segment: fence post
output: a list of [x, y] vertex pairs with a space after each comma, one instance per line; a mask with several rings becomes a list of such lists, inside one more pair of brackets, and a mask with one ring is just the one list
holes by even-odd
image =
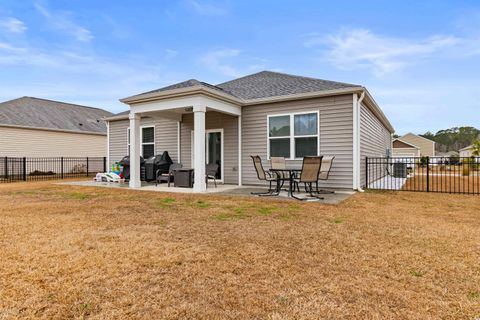
[[368, 184], [369, 186], [368, 180], [369, 176], [368, 178], [368, 167], [369, 169], [368, 164], [368, 155], [365, 160], [365, 189], [368, 189]]
[[8, 158], [7, 155], [4, 159], [4, 167], [5, 175], [5, 179], [8, 179], [9, 174], [8, 171]]
[[430, 192], [430, 187], [429, 183], [430, 181], [429, 177], [430, 169], [429, 164], [430, 166], [430, 157], [427, 156], [426, 159], [427, 157], [427, 169], [426, 186], [427, 192]]
[[64, 179], [64, 157], [61, 157], [61, 179]]
[[89, 174], [89, 157], [87, 157], [86, 160], [86, 175], [88, 178]]
[[26, 181], [27, 180], [26, 167], [26, 157], [23, 157], [23, 181]]
[[104, 173], [107, 172], [107, 158], [105, 157], [103, 157], [103, 171]]

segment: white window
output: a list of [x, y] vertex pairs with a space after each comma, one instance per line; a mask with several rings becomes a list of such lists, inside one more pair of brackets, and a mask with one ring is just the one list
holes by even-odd
[[[155, 127], [153, 126], [142, 126], [140, 131], [141, 133], [140, 142], [141, 140], [141, 155], [146, 159], [154, 155], [155, 155]], [[128, 154], [130, 154], [130, 128], [128, 128], [127, 131], [127, 140]]]
[[317, 156], [319, 152], [319, 116], [318, 112], [308, 112], [306, 113], [299, 113], [276, 115], [270, 115], [267, 117], [268, 127], [268, 159], [272, 156], [277, 157], [284, 157], [288, 159], [298, 159], [307, 156]]

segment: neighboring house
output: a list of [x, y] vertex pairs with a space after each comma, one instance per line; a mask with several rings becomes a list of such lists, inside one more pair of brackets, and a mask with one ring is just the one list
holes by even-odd
[[460, 157], [469, 157], [473, 156], [473, 145], [471, 145], [459, 150]]
[[362, 86], [272, 72], [264, 71], [217, 85], [213, 85], [195, 80], [190, 80], [120, 100], [130, 106], [130, 110], [106, 119], [109, 123], [109, 163], [118, 161], [131, 151], [131, 187], [140, 187], [138, 159], [141, 154], [145, 157], [168, 150], [173, 160], [195, 169], [195, 191], [204, 191], [206, 187], [204, 177], [205, 163], [218, 162], [221, 166], [219, 179], [227, 184], [250, 185], [260, 184], [252, 162], [251, 155], [260, 155], [267, 169], [270, 156], [284, 156], [289, 166], [301, 167], [302, 157], [310, 155], [334, 155], [335, 159], [330, 178], [323, 186], [334, 188], [357, 189], [365, 184], [365, 156], [385, 156], [391, 147], [391, 135], [394, 129], [367, 90]]
[[13, 157], [103, 157], [107, 155], [107, 127], [102, 118], [113, 115], [109, 112], [101, 109], [30, 97], [20, 98], [0, 103], [0, 157], [6, 156]]
[[451, 157], [458, 157], [459, 155], [459, 153], [455, 151], [449, 151], [447, 152], [436, 152], [436, 157], [450, 158]]
[[420, 154], [419, 156], [426, 156], [433, 157], [436, 155], [435, 150], [435, 142], [426, 138], [420, 136], [412, 133], [408, 133], [397, 139], [403, 142], [414, 146], [418, 148], [419, 148]]
[[415, 145], [402, 140], [399, 138], [393, 140], [392, 147], [392, 156], [395, 157], [405, 158], [412, 157], [420, 157], [421, 152], [419, 147]]

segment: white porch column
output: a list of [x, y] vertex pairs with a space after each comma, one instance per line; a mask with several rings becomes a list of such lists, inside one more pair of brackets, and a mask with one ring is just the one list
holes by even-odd
[[140, 166], [140, 151], [141, 147], [140, 134], [140, 125], [141, 115], [134, 113], [130, 113], [129, 117], [130, 123], [130, 173], [129, 188], [137, 188], [141, 187]]
[[194, 182], [194, 192], [202, 192], [206, 191], [205, 169], [206, 165], [206, 157], [205, 153], [206, 147], [205, 143], [206, 139], [205, 124], [205, 120], [206, 106], [194, 106], [193, 110], [194, 114], [194, 176], [195, 174]]

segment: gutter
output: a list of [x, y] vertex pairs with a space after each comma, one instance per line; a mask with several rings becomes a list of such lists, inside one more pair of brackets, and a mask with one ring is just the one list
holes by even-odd
[[10, 128], [17, 129], [35, 130], [44, 131], [57, 132], [66, 133], [79, 134], [94, 135], [105, 136], [108, 134], [105, 132], [81, 131], [64, 129], [51, 128], [41, 127], [32, 127], [19, 125], [7, 124], [1, 124], [0, 122], [0, 127]]

